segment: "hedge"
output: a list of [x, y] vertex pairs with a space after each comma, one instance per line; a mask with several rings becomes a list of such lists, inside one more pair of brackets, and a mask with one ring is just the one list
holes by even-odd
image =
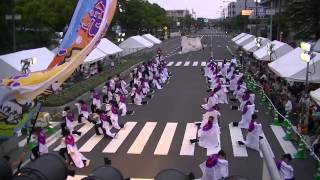
[[114, 69], [107, 69], [97, 75], [96, 75], [85, 80], [77, 83], [71, 86], [60, 91], [56, 94], [51, 95], [43, 102], [43, 106], [51, 107], [60, 106], [65, 104], [76, 99], [78, 97], [91, 90], [95, 88], [101, 84], [106, 81], [106, 80], [109, 76], [113, 76], [122, 72], [141, 61], [145, 60], [146, 57], [142, 58], [141, 58], [135, 57], [137, 58], [132, 58], [124, 60], [121, 60], [121, 64], [119, 65]]

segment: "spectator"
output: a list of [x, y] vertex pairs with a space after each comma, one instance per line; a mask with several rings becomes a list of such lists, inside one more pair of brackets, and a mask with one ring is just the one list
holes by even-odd
[[291, 113], [292, 109], [292, 103], [290, 99], [289, 101], [289, 97], [286, 95], [285, 94], [283, 99], [285, 110], [287, 114]]
[[270, 87], [267, 80], [264, 80], [263, 83], [263, 89], [266, 95], [269, 97], [270, 91]]

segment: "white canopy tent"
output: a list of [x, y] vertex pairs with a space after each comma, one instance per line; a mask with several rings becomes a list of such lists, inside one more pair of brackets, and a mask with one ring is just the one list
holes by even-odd
[[130, 37], [120, 44], [119, 47], [123, 49], [123, 54], [125, 55], [133, 53], [142, 49], [149, 48], [151, 48], [154, 44], [145, 39], [140, 36], [134, 36]]
[[55, 54], [51, 52], [51, 51], [44, 47], [40, 48], [33, 49], [20, 51], [0, 56], [0, 77], [1, 79], [9, 76], [15, 75], [20, 72], [23, 65], [22, 63], [21, 65], [21, 60], [25, 59], [34, 58], [36, 59], [36, 63], [30, 66], [29, 69], [32, 72], [40, 71], [46, 69], [53, 59], [55, 55]]
[[90, 64], [98, 61], [104, 59], [107, 55], [102, 51], [98, 48], [96, 48], [92, 50], [89, 54], [84, 61], [84, 63]]
[[242, 33], [233, 38], [231, 40], [234, 42], [246, 35], [248, 35], [246, 33]]
[[254, 40], [255, 36], [248, 34], [242, 37], [236, 41], [235, 42], [237, 45], [242, 47], [243, 46]]
[[[243, 49], [247, 52], [252, 53], [256, 51], [257, 49], [258, 51], [258, 47], [255, 40], [252, 41], [244, 46], [243, 45]], [[262, 48], [268, 44], [269, 42], [270, 44], [270, 40], [266, 38], [260, 37], [258, 38], [261, 39], [261, 44], [260, 48]]]
[[310, 94], [311, 98], [320, 106], [320, 88], [314, 91], [311, 91]]
[[154, 44], [161, 44], [159, 43], [163, 42], [154, 36], [150, 34], [145, 34], [143, 35], [142, 36], [142, 37]]
[[254, 57], [258, 60], [265, 61], [270, 61], [270, 59], [273, 61], [280, 58], [281, 57], [289, 52], [293, 50], [293, 48], [287, 44], [276, 40], [275, 40], [271, 42], [274, 46], [273, 49], [274, 53], [271, 55], [271, 59], [268, 53], [268, 47], [266, 46], [263, 47], [253, 53]]
[[[279, 76], [284, 78], [288, 80], [289, 81], [297, 81], [302, 82], [306, 80], [307, 64], [307, 63], [303, 61], [300, 57], [300, 54], [303, 52], [301, 48], [297, 48], [283, 56], [277, 60], [273, 62], [268, 64], [269, 68], [275, 73]], [[320, 67], [320, 55], [318, 52], [315, 57], [310, 62], [310, 72], [309, 81], [313, 83], [320, 83], [320, 71], [315, 68]]]
[[103, 52], [107, 55], [112, 55], [122, 52], [123, 50], [119, 47], [107, 39], [106, 38], [102, 38], [99, 43], [97, 47], [99, 50]]

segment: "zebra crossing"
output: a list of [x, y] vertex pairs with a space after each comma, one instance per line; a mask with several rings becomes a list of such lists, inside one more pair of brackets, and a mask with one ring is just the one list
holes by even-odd
[[[186, 67], [190, 66], [195, 67], [201, 67], [199, 66], [203, 67], [207, 65], [207, 61], [172, 61], [168, 62], [166, 66], [169, 67]], [[223, 61], [224, 60], [214, 60], [219, 64], [217, 65], [221, 65]]]
[[[153, 155], [157, 156], [159, 155], [164, 156], [169, 154], [171, 146], [180, 146], [179, 156], [196, 156], [195, 151], [196, 145], [190, 143], [190, 139], [195, 139], [197, 136], [198, 127], [193, 123], [167, 122], [163, 130], [161, 129], [162, 133], [157, 137], [158, 141], [156, 146], [153, 151]], [[106, 145], [106, 146], [98, 150], [102, 153], [106, 153], [113, 154], [118, 152], [118, 150], [129, 136], [135, 136], [134, 141], [128, 143], [131, 143], [129, 148], [125, 153], [129, 155], [137, 155], [142, 154], [144, 149], [150, 142], [150, 138], [156, 129], [160, 128], [159, 123], [155, 122], [144, 122], [142, 129], [141, 128], [136, 136], [132, 132], [137, 126], [138, 122], [129, 121], [125, 123], [123, 128], [117, 134], [116, 138], [110, 140]], [[97, 145], [102, 142], [103, 136], [98, 136], [88, 132], [93, 131], [93, 125], [88, 123], [78, 125], [81, 136], [75, 135], [75, 141], [77, 144], [80, 152], [87, 153], [93, 151], [95, 147], [102, 147]], [[229, 123], [228, 131], [221, 134], [229, 133], [234, 157], [248, 157], [247, 147], [239, 146], [237, 142], [240, 141], [244, 141], [244, 136], [240, 128], [231, 126], [233, 125]], [[296, 149], [290, 141], [284, 141], [283, 137], [285, 133], [281, 126], [270, 126], [283, 150], [283, 152], [293, 154], [297, 152]], [[60, 148], [59, 144], [61, 135], [61, 131], [59, 130], [47, 138], [47, 146], [57, 152]], [[221, 146], [211, 149], [207, 149], [207, 155], [218, 153], [221, 148]], [[173, 143], [174, 136], [183, 136], [183, 139], [181, 143]], [[183, 126], [184, 130], [184, 134], [175, 133], [179, 126]], [[265, 135], [262, 136], [272, 154], [272, 149]], [[77, 143], [83, 138], [88, 139], [82, 145]], [[262, 158], [262, 154], [260, 151], [260, 155]], [[229, 141], [224, 143], [230, 143]]]
[[[84, 175], [75, 175], [74, 177], [68, 176], [67, 180], [80, 180], [88, 176]], [[130, 180], [155, 180], [153, 179], [139, 178], [130, 178]], [[194, 179], [197, 180], [201, 180], [199, 179]]]

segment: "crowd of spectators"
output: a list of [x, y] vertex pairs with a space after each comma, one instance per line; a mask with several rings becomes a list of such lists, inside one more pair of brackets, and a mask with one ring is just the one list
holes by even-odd
[[[252, 74], [256, 81], [271, 101], [274, 106], [281, 115], [277, 115], [279, 120], [281, 123], [286, 115], [289, 117], [289, 121], [295, 126], [300, 134], [304, 135], [305, 139], [313, 149], [316, 154], [320, 155], [320, 108], [318, 104], [310, 98], [310, 96], [305, 93], [306, 88], [304, 82], [289, 82], [285, 79], [279, 77], [269, 69], [267, 63], [263, 63], [254, 61], [249, 61], [249, 64], [246, 65], [250, 74]], [[311, 90], [315, 90], [320, 87], [316, 84], [310, 84], [308, 90], [309, 94]], [[309, 114], [306, 113], [307, 107], [309, 107]], [[308, 117], [308, 122], [305, 121], [306, 117]]]

